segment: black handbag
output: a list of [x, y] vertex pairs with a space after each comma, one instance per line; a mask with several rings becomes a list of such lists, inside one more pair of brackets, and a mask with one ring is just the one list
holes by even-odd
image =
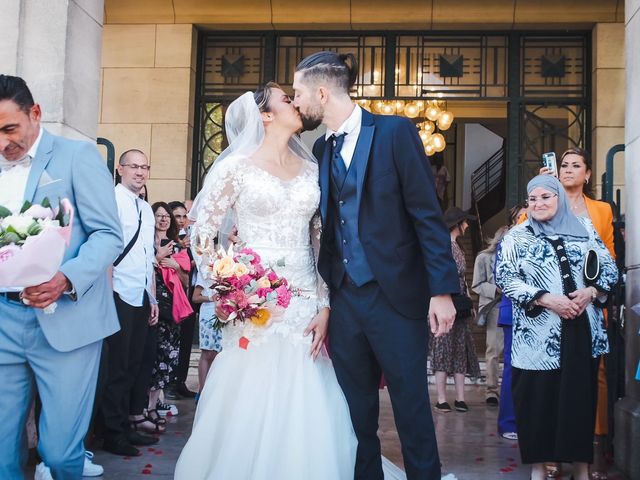
[[600, 264], [599, 257], [596, 251], [591, 248], [587, 253], [585, 258], [584, 269], [584, 276], [585, 284], [589, 286], [594, 285], [597, 281], [600, 275]]
[[452, 299], [454, 306], [456, 310], [456, 319], [462, 318], [466, 318], [471, 317], [473, 308], [473, 303], [470, 297], [466, 295], [460, 294], [453, 294]]

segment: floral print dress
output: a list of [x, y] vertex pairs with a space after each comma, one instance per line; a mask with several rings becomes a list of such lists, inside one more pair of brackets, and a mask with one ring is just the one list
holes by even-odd
[[[473, 378], [478, 378], [480, 374], [479, 364], [470, 328], [471, 317], [456, 319], [450, 333], [439, 338], [431, 336], [429, 350], [431, 358], [431, 366], [433, 371], [441, 371], [451, 375], [457, 373], [465, 374]], [[464, 253], [456, 241], [452, 241], [452, 254], [457, 267], [461, 293], [468, 294], [465, 278], [466, 264]]]

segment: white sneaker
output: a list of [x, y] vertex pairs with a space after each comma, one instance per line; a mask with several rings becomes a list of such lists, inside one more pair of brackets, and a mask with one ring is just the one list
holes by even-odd
[[177, 416], [179, 413], [177, 406], [174, 404], [169, 404], [158, 401], [156, 408], [157, 411], [160, 416]]
[[34, 480], [53, 480], [50, 469], [44, 463], [43, 461], [36, 466]]
[[83, 477], [95, 477], [102, 476], [104, 472], [104, 468], [100, 465], [94, 464], [92, 460], [94, 455], [91, 451], [85, 451], [85, 455], [83, 471]]

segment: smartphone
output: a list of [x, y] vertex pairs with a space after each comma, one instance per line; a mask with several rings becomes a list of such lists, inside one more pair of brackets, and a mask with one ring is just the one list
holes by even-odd
[[543, 167], [548, 168], [550, 172], [553, 176], [558, 177], [556, 157], [555, 152], [548, 152], [542, 154], [542, 161]]

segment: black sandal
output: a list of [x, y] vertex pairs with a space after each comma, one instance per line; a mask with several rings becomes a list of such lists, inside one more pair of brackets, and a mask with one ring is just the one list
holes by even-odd
[[166, 419], [159, 415], [157, 409], [147, 410], [146, 418], [153, 423], [159, 425], [166, 425]]
[[[154, 422], [149, 418], [145, 416], [144, 418], [137, 420], [130, 420], [130, 426], [133, 431], [140, 431], [148, 433], [152, 433], [161, 434], [165, 432], [166, 428], [165, 426]], [[145, 425], [147, 422], [154, 426], [153, 427], [149, 427]]]

